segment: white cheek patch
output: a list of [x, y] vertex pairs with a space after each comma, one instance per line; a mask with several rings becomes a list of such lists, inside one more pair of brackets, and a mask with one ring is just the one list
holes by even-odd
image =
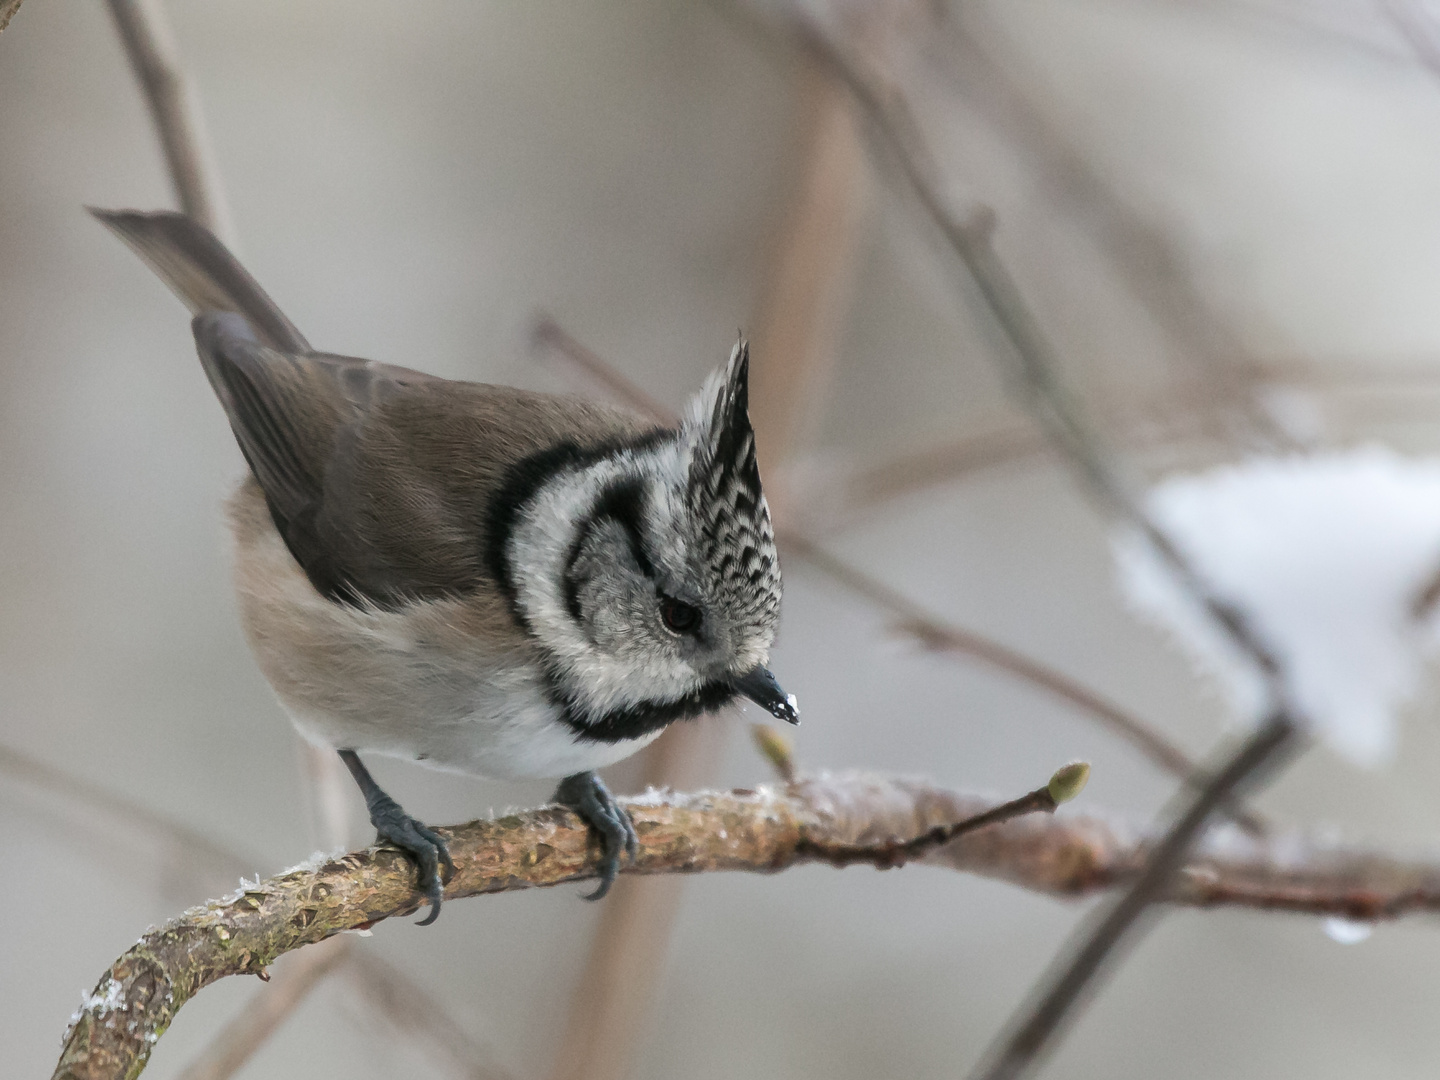
[[[615, 481], [638, 479], [645, 483], [650, 518], [671, 523], [684, 513], [684, 500], [675, 494], [673, 478], [687, 475], [689, 451], [673, 442], [640, 453], [624, 452], [583, 469], [563, 473], [546, 483], [517, 517], [506, 551], [518, 606], [533, 634], [556, 660], [569, 692], [595, 715], [644, 702], [675, 700], [697, 687], [701, 677], [684, 659], [672, 654], [620, 657], [597, 647], [571, 615], [565, 592], [565, 574], [571, 550], [602, 492]], [[660, 529], [666, 550], [658, 554], [667, 562], [684, 559], [679, 529]]]

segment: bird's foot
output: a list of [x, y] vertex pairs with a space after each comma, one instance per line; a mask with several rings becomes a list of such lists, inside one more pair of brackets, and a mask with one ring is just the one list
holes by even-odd
[[[437, 919], [441, 909], [443, 885], [453, 875], [454, 867], [446, 840], [432, 829], [408, 814], [392, 799], [382, 793], [381, 798], [372, 801], [369, 807], [371, 821], [377, 831], [378, 840], [391, 844], [407, 854], [417, 863], [418, 871], [417, 887], [431, 903], [430, 913], [416, 925], [429, 925]], [[443, 880], [440, 870], [441, 863], [445, 869]]]
[[554, 797], [555, 801], [575, 811], [599, 836], [601, 843], [601, 856], [599, 865], [600, 885], [583, 898], [597, 901], [608, 892], [618, 873], [623, 855], [628, 855], [633, 862], [638, 854], [638, 838], [629, 813], [621, 806], [594, 772], [583, 772], [566, 778], [559, 784]]

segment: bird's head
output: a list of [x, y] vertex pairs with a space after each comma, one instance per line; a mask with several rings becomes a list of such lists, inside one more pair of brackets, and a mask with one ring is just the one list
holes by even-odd
[[521, 516], [512, 540], [512, 566], [522, 550], [541, 555], [517, 584], [529, 626], [551, 657], [551, 683], [580, 737], [619, 739], [715, 708], [743, 694], [778, 717], [798, 723], [797, 709], [765, 668], [779, 618], [781, 579], [773, 529], [761, 485], [748, 409], [748, 350], [742, 340], [690, 406], [678, 430], [614, 450], [546, 484]]

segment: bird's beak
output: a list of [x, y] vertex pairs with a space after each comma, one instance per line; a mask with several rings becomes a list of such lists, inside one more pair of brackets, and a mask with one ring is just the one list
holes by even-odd
[[793, 695], [786, 695], [771, 672], [763, 666], [758, 665], [750, 671], [734, 680], [734, 686], [740, 693], [765, 709], [773, 716], [795, 725], [799, 724], [798, 706]]

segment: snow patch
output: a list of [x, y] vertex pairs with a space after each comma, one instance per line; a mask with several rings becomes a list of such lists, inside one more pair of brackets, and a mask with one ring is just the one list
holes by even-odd
[[1374, 929], [1374, 923], [1351, 920], [1339, 917], [1331, 917], [1324, 920], [1323, 927], [1325, 934], [1336, 942], [1345, 945], [1357, 944], [1364, 941], [1370, 937]]
[[[1147, 508], [1221, 599], [1238, 606], [1283, 665], [1289, 693], [1321, 738], [1339, 754], [1358, 765], [1376, 767], [1394, 756], [1396, 710], [1416, 693], [1424, 660], [1440, 642], [1435, 626], [1417, 627], [1410, 613], [1414, 598], [1440, 566], [1440, 459], [1406, 458], [1386, 448], [1370, 446], [1351, 451], [1257, 459], [1163, 482], [1148, 494]], [[1254, 667], [1178, 584], [1141, 536], [1128, 532], [1115, 536], [1113, 548], [1121, 591], [1142, 616], [1169, 631], [1203, 669], [1216, 678], [1239, 717], [1253, 723], [1265, 703], [1265, 687]]]

